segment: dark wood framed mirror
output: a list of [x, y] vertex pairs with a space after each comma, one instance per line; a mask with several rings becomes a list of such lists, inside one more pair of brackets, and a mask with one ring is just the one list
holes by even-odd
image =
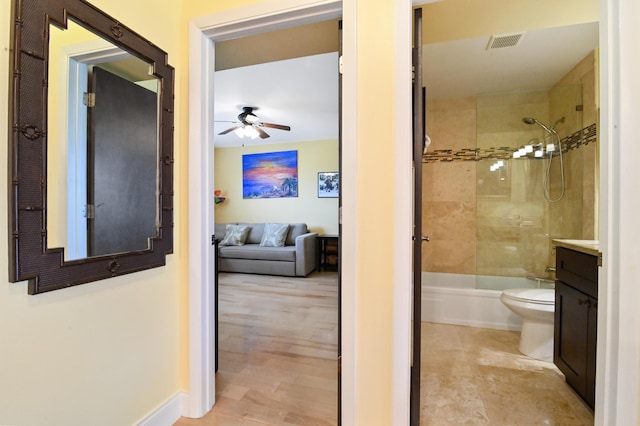
[[[173, 252], [173, 134], [174, 71], [167, 61], [167, 54], [152, 43], [87, 2], [80, 0], [13, 0], [10, 108], [9, 169], [9, 281], [14, 282], [28, 280], [28, 294], [37, 294], [165, 265], [166, 255]], [[111, 85], [117, 80], [124, 84], [123, 92]], [[96, 93], [93, 87], [102, 90], [105, 96]], [[136, 102], [146, 99], [143, 107]]]

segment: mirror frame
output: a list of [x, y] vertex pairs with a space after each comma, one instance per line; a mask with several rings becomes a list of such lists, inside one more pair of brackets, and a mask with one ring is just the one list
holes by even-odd
[[[173, 195], [174, 69], [167, 63], [167, 54], [152, 43], [84, 0], [13, 0], [11, 29], [12, 50], [10, 68], [12, 72], [9, 105], [10, 135], [9, 144], [9, 282], [28, 281], [28, 294], [37, 294], [165, 265], [166, 255], [173, 252]], [[47, 248], [47, 117], [49, 37], [50, 24], [66, 29], [70, 17], [90, 31], [151, 65], [154, 74], [160, 81], [159, 103], [158, 186], [157, 191], [158, 235], [150, 240], [149, 249], [64, 261], [64, 248]]]

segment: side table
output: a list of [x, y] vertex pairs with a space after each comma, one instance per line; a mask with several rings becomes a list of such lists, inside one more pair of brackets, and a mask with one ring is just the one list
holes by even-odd
[[339, 236], [332, 234], [320, 234], [317, 238], [317, 258], [316, 263], [318, 271], [327, 270], [338, 270], [339, 254]]

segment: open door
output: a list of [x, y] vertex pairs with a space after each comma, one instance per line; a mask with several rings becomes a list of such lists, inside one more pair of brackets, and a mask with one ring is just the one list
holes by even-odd
[[91, 80], [91, 91], [94, 95], [90, 98], [87, 160], [87, 219], [88, 256], [93, 256], [147, 249], [151, 238], [158, 234], [157, 178], [158, 172], [158, 136], [157, 132], [158, 102], [156, 93], [98, 67], [94, 67]]
[[422, 273], [421, 269], [422, 257], [422, 241], [427, 239], [422, 234], [422, 159], [425, 137], [424, 92], [422, 84], [422, 9], [414, 9], [414, 22], [413, 67], [414, 72], [413, 87], [413, 156], [414, 186], [413, 241], [413, 280], [412, 355], [410, 404], [410, 422], [412, 426], [420, 426], [420, 379], [421, 371], [420, 367], [421, 355], [421, 297]]

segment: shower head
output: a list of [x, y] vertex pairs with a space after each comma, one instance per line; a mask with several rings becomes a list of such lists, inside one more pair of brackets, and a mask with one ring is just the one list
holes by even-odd
[[555, 128], [558, 124], [563, 123], [565, 122], [565, 118], [564, 116], [562, 117], [555, 122], [551, 128], [555, 130]]
[[564, 117], [563, 117], [559, 120], [551, 127], [549, 127], [544, 124], [535, 118], [531, 117], [525, 117], [521, 120], [526, 124], [531, 125], [537, 124], [545, 130], [550, 133], [556, 133], [555, 128], [556, 125], [561, 122], [564, 122]]

